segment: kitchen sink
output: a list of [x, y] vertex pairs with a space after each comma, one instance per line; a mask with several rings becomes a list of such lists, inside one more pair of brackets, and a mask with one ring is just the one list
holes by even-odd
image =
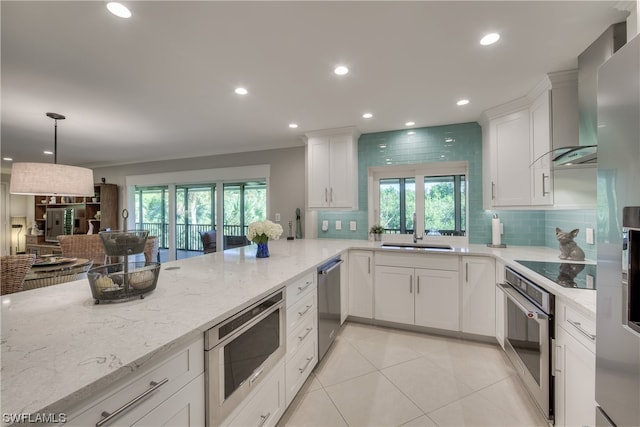
[[407, 243], [389, 242], [385, 242], [380, 246], [388, 248], [413, 249], [433, 250], [448, 251], [453, 251], [453, 247], [449, 245], [440, 244], [418, 243]]

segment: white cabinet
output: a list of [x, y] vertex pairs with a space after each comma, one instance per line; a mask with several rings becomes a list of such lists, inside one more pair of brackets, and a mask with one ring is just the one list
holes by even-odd
[[286, 322], [287, 346], [285, 375], [285, 401], [288, 406], [302, 386], [317, 362], [318, 352], [317, 286], [315, 271], [309, 273], [287, 285], [287, 305]]
[[595, 426], [595, 410], [596, 406], [595, 397], [595, 322], [561, 302], [557, 303], [557, 311], [555, 380], [556, 426]]
[[498, 284], [505, 283], [505, 266], [503, 262], [496, 260], [495, 263], [496, 272], [495, 305], [495, 333], [496, 339], [504, 351], [505, 323], [505, 293]]
[[237, 426], [241, 427], [252, 426], [268, 427], [275, 426], [282, 415], [286, 407], [285, 400], [285, 386], [284, 363], [279, 363], [274, 368], [259, 386], [232, 414], [221, 426]]
[[462, 264], [462, 332], [488, 336], [495, 336], [495, 305], [496, 301], [495, 292], [495, 260], [489, 257], [473, 256], [461, 256]]
[[352, 128], [346, 128], [329, 131], [307, 133], [307, 200], [309, 209], [327, 208], [338, 209], [358, 209], [358, 166], [357, 143], [359, 134]]
[[373, 251], [351, 250], [349, 253], [349, 278], [348, 282], [349, 292], [348, 298], [349, 310], [349, 315], [370, 319], [374, 318], [373, 317]]
[[530, 191], [531, 182], [530, 163], [530, 130], [529, 126], [530, 120], [528, 105], [508, 114], [490, 118], [483, 125], [483, 167], [485, 176], [484, 181], [484, 202], [485, 208], [529, 206], [531, 202]]
[[107, 389], [91, 400], [67, 412], [69, 421], [64, 425], [75, 426], [94, 425], [109, 416], [104, 413], [113, 414], [111, 425], [162, 425], [173, 420], [179, 425], [203, 425], [205, 413], [204, 378], [204, 339], [201, 335], [197, 340], [172, 353], [161, 360]]
[[445, 256], [407, 256], [392, 254], [379, 254], [376, 259], [375, 276], [375, 300], [374, 315], [375, 319], [400, 323], [455, 331], [459, 330], [459, 287], [457, 257]]
[[531, 205], [536, 206], [549, 205], [553, 205], [553, 186], [551, 166], [551, 156], [546, 154], [551, 150], [552, 142], [551, 111], [551, 90], [544, 90], [532, 104], [530, 108], [530, 129], [531, 133], [530, 138], [531, 143], [530, 148], [531, 152], [530, 157], [530, 163], [534, 163], [530, 166], [531, 180]]

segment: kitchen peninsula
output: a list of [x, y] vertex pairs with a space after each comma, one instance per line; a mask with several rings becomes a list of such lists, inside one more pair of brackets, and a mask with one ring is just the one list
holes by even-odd
[[[325, 261], [351, 249], [392, 252], [397, 250], [380, 248], [380, 242], [324, 239], [301, 239], [303, 240], [270, 242], [270, 258], [256, 260], [254, 245], [162, 264], [156, 290], [143, 299], [116, 304], [94, 304], [87, 280], [81, 280], [51, 287], [9, 295], [2, 298], [2, 414], [66, 412], [91, 399], [105, 389], [194, 341], [208, 329], [235, 313], [310, 272]], [[466, 248], [458, 248], [445, 255], [475, 255], [492, 257], [510, 266], [515, 259], [557, 260], [557, 251], [547, 248], [517, 247], [496, 250], [478, 244]], [[595, 316], [595, 292], [583, 292], [562, 288], [540, 278], [544, 286], [588, 316]]]

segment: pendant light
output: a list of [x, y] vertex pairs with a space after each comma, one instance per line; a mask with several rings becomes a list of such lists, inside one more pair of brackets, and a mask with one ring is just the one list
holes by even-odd
[[57, 164], [57, 121], [66, 119], [63, 115], [55, 113], [46, 113], [46, 115], [54, 120], [54, 164], [44, 163], [19, 162], [12, 165], [10, 185], [10, 193], [22, 195], [65, 196], [75, 197], [94, 196], [93, 170], [86, 168]]

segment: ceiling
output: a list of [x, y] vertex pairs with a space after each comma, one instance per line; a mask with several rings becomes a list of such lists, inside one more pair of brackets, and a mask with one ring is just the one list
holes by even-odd
[[[42, 150], [53, 150], [54, 122], [44, 114], [51, 111], [68, 117], [58, 123], [58, 163], [94, 167], [303, 145], [304, 132], [355, 125], [362, 133], [404, 129], [406, 121], [415, 121], [414, 127], [476, 121], [484, 110], [527, 94], [548, 72], [576, 68], [578, 55], [611, 24], [624, 20], [629, 12], [616, 9], [622, 2], [566, 1], [327, 2], [281, 2], [149, 1], [125, 2], [134, 15], [128, 20], [110, 15], [102, 1], [1, 1], [1, 154], [17, 161], [53, 162]], [[500, 32], [501, 39], [492, 46], [480, 46], [479, 39], [488, 32]], [[339, 77], [332, 72], [337, 64], [347, 64], [351, 73]], [[250, 94], [238, 97], [233, 91], [238, 85], [247, 88]], [[455, 102], [464, 97], [471, 102], [460, 108]], [[361, 118], [366, 111], [375, 115], [370, 119]], [[300, 125], [296, 130], [288, 127], [292, 121]], [[12, 163], [2, 161], [3, 171]]]

